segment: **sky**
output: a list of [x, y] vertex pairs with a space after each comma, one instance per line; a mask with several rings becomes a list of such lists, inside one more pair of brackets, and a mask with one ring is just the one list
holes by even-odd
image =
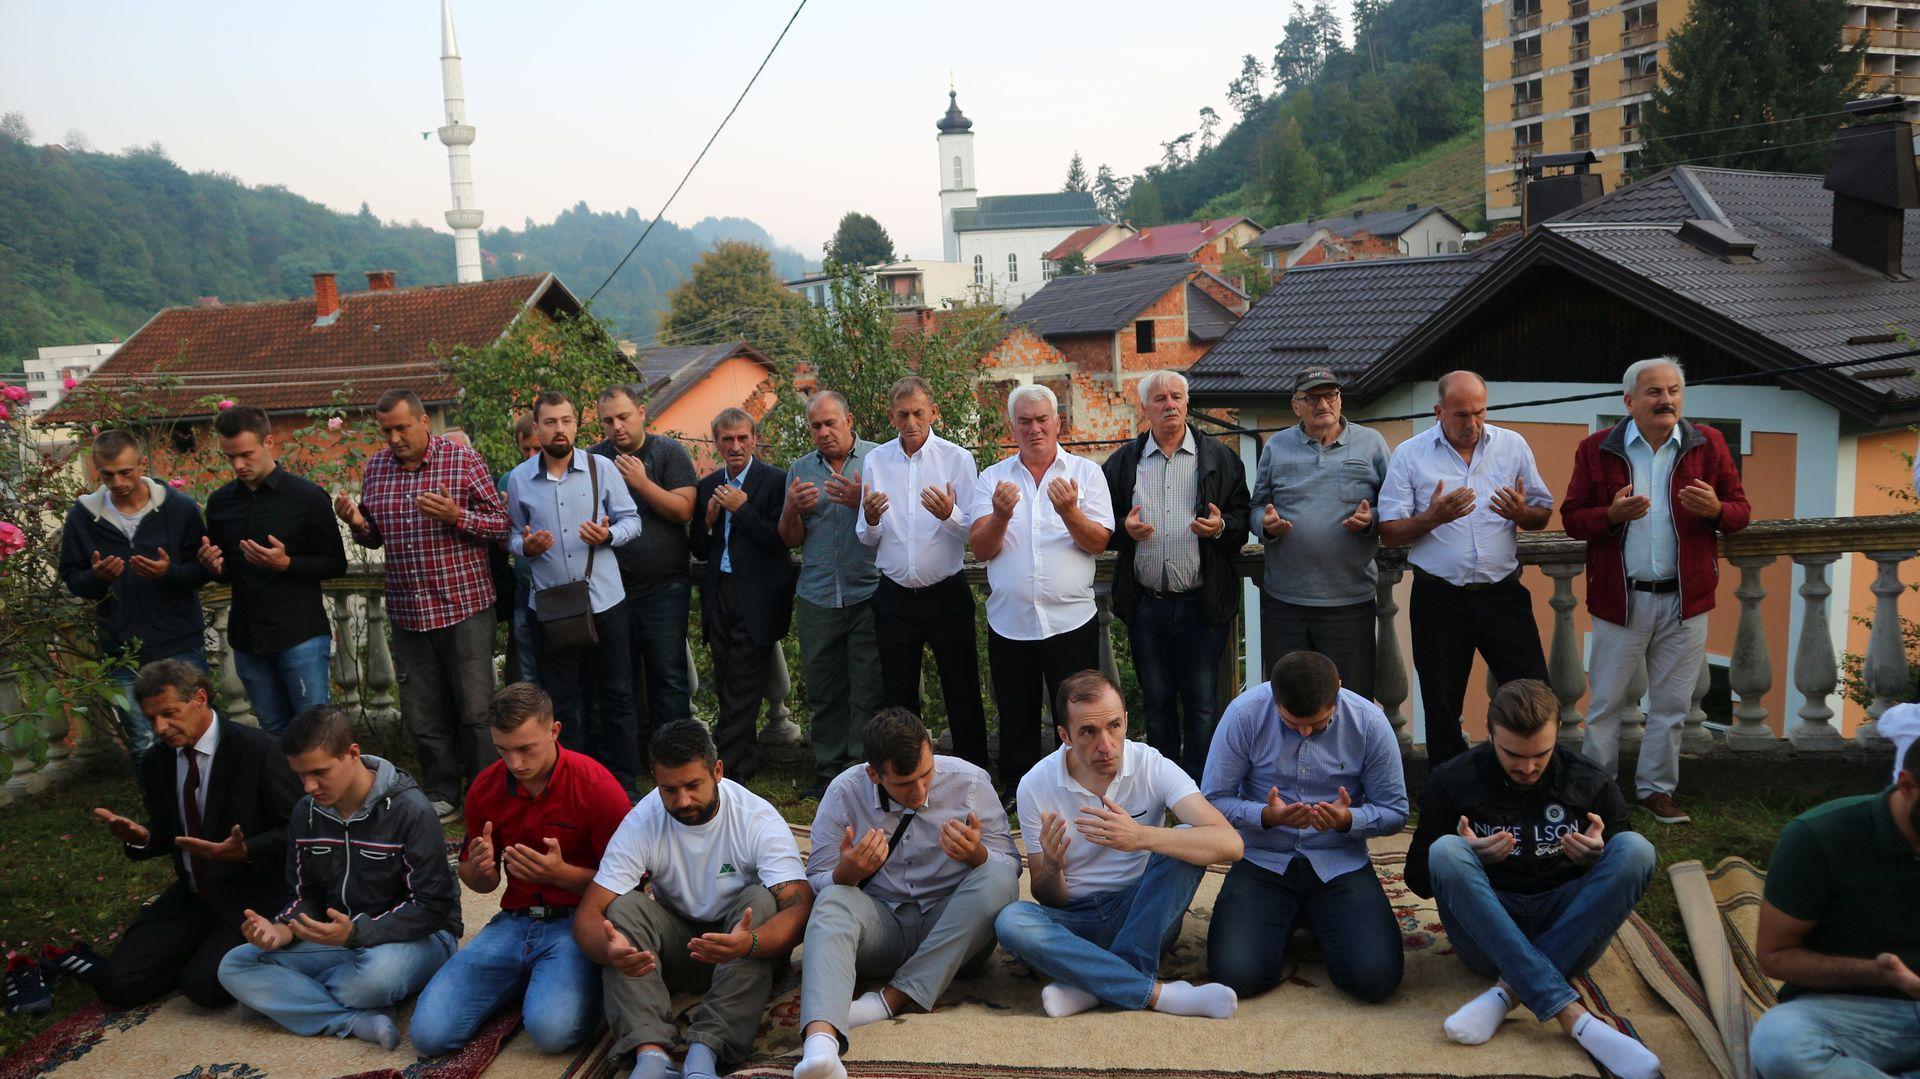
[[[1247, 51], [1269, 60], [1286, 15], [1281, 3], [1254, 6], [1231, 34], [1199, 17], [1184, 28], [1164, 4], [1136, 0], [979, 0], [965, 4], [919, 0], [809, 0], [772, 62], [667, 215], [681, 225], [709, 216], [748, 216], [784, 244], [816, 257], [842, 214], [853, 209], [877, 216], [903, 256], [939, 257], [935, 123], [946, 108], [950, 74], [974, 131], [978, 188], [985, 195], [1058, 190], [1072, 152], [1128, 175], [1160, 157], [1159, 143], [1195, 128], [1202, 105], [1231, 118], [1223, 93]], [[379, 218], [442, 228], [449, 197], [445, 148], [427, 133], [442, 123], [438, 0], [341, 0], [328, 4], [0, 0], [0, 111], [24, 112], [39, 142], [61, 141], [74, 129], [103, 151], [159, 141], [183, 169], [228, 173], [251, 185], [275, 184], [345, 212], [367, 203]], [[490, 228], [544, 222], [582, 200], [595, 209], [657, 211], [791, 15], [795, 0], [708, 0], [702, 3], [456, 0], [454, 12], [464, 71], [477, 197]]]

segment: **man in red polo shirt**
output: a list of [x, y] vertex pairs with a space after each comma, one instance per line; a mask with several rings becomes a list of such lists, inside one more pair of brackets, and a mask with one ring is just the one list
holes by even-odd
[[409, 1032], [415, 1049], [428, 1056], [440, 1056], [463, 1046], [486, 1020], [523, 990], [522, 1024], [538, 1049], [555, 1054], [574, 1047], [598, 1022], [602, 1013], [600, 971], [573, 940], [570, 921], [582, 891], [592, 880], [608, 842], [631, 806], [625, 791], [608, 770], [591, 758], [561, 747], [549, 696], [531, 683], [508, 684], [494, 696], [489, 710], [490, 735], [501, 759], [480, 773], [465, 796], [466, 838], [458, 870], [461, 880], [473, 890], [489, 894], [506, 881], [500, 912], [441, 968], [420, 995]]

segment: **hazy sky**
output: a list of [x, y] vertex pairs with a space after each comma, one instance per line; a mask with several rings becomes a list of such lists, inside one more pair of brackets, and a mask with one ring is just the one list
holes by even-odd
[[[978, 182], [983, 195], [1057, 190], [1072, 151], [1127, 174], [1159, 158], [1158, 143], [1195, 127], [1197, 109], [1210, 104], [1231, 120], [1223, 92], [1246, 51], [1268, 60], [1286, 15], [1280, 2], [1247, 8], [1237, 34], [1191, 9], [1191, 29], [1167, 5], [1139, 0], [978, 0], [965, 4], [919, 0], [811, 0], [768, 69], [667, 216], [685, 225], [711, 214], [752, 217], [783, 243], [815, 256], [841, 214], [853, 208], [877, 215], [902, 254], [939, 257], [935, 123], [945, 108], [950, 70], [974, 127]], [[185, 3], [0, 0], [0, 111], [24, 111], [39, 141], [55, 141], [77, 128], [100, 150], [159, 141], [184, 169], [227, 172], [250, 184], [276, 184], [344, 211], [366, 202], [379, 217], [441, 227], [449, 198], [444, 147], [420, 134], [441, 124], [438, 0], [352, 0], [305, 4], [197, 1]], [[612, 0], [456, 0], [479, 202], [490, 227], [545, 221], [582, 199], [594, 208], [656, 210], [778, 34], [795, 0], [708, 0], [702, 3], [619, 3]]]

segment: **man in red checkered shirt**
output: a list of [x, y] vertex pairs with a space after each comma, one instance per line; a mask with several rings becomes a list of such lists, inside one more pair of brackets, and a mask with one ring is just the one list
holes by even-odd
[[494, 590], [488, 560], [488, 544], [504, 538], [511, 527], [484, 459], [471, 448], [431, 433], [429, 416], [419, 396], [411, 390], [389, 390], [376, 401], [375, 418], [387, 446], [366, 461], [360, 501], [343, 494], [336, 499], [336, 511], [362, 547], [385, 549], [385, 606], [391, 621], [402, 711], [420, 758], [419, 780], [443, 820], [456, 815], [463, 787], [496, 758], [487, 731], [487, 712], [493, 688]]

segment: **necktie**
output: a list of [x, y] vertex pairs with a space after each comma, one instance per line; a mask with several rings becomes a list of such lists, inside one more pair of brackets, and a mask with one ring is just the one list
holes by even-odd
[[[204, 838], [198, 794], [201, 780], [198, 762], [198, 752], [190, 747], [183, 751], [186, 763], [186, 774], [183, 786], [183, 819], [187, 835], [194, 838]], [[189, 856], [189, 866], [193, 887], [197, 893], [202, 886], [205, 878], [205, 860], [197, 856]]]

